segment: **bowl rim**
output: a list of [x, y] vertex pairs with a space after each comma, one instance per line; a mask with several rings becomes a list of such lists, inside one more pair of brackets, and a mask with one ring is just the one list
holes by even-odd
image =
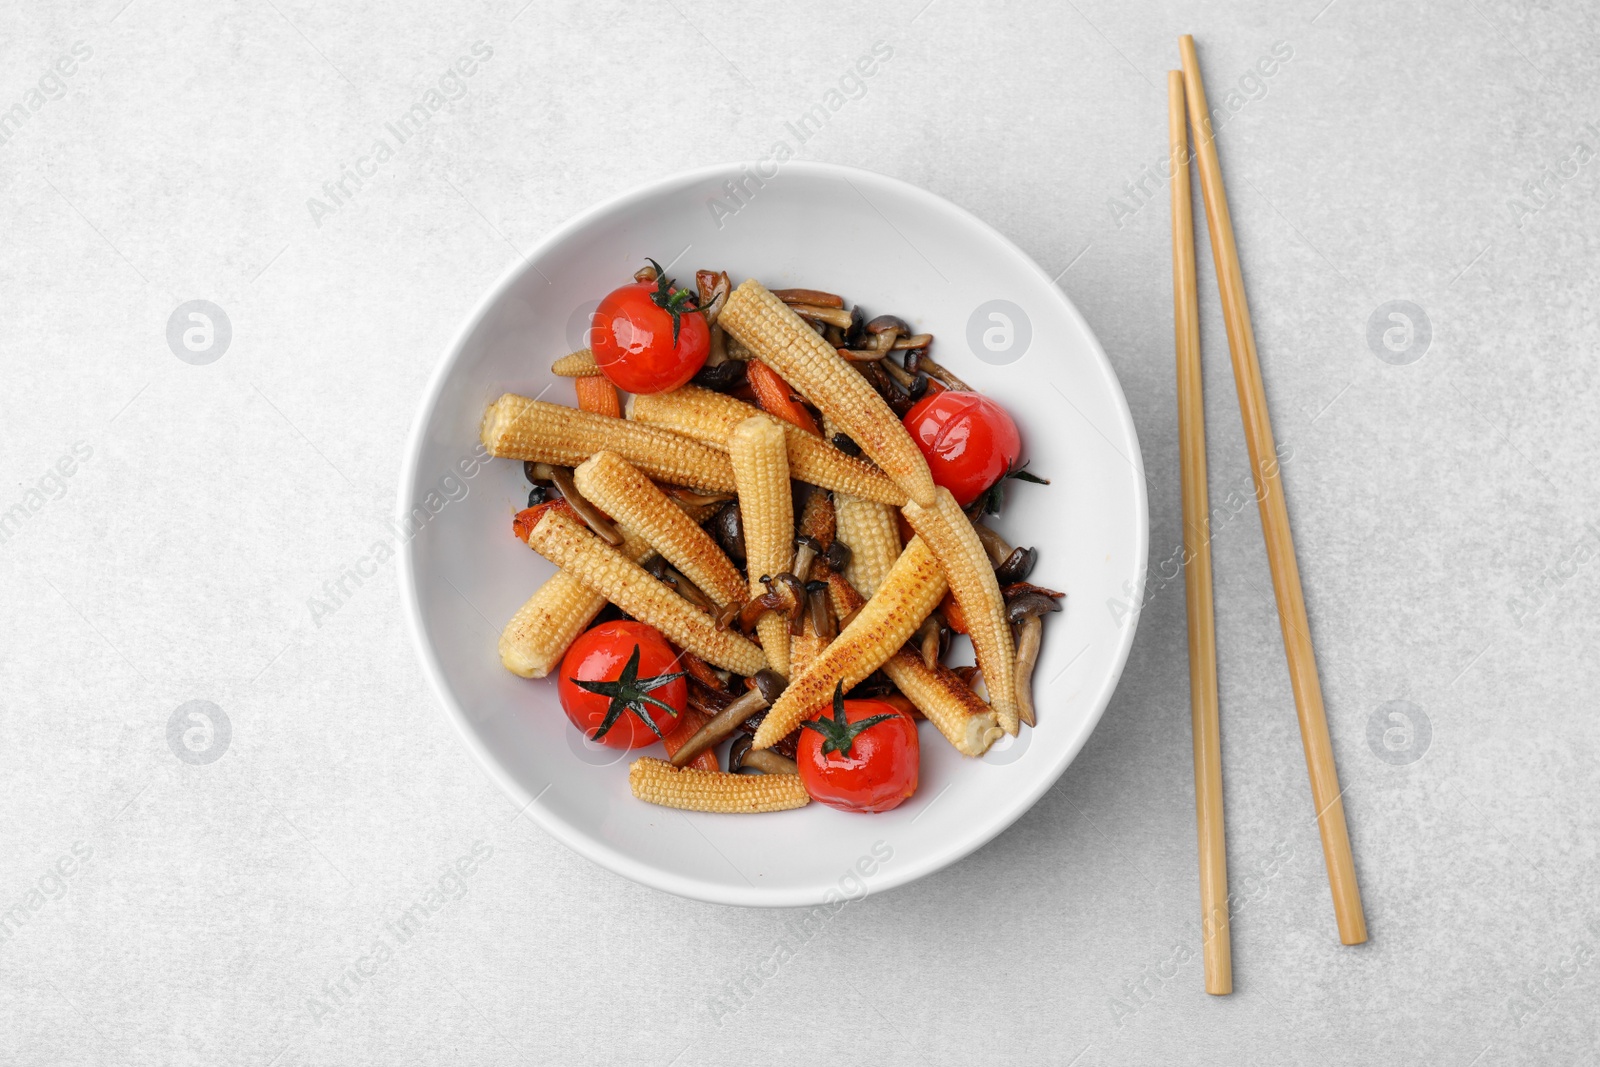
[[[572, 851], [638, 883], [702, 902], [750, 907], [802, 907], [823, 904], [826, 888], [738, 886], [706, 882], [650, 865], [587, 834], [541, 804], [515, 779], [471, 727], [471, 720], [446, 683], [444, 672], [423, 630], [412, 539], [401, 539], [398, 551], [401, 595], [407, 630], [432, 689], [465, 744], [492, 779], [538, 825]], [[530, 270], [544, 251], [609, 213], [672, 188], [726, 175], [737, 176], [749, 163], [735, 161], [707, 165], [659, 177], [602, 200], [545, 234], [527, 254], [510, 266], [465, 317], [428, 381], [406, 440], [395, 504], [396, 517], [406, 517], [426, 432], [443, 391], [461, 359], [464, 345], [506, 293]], [[796, 160], [785, 163], [779, 175], [794, 174], [868, 184], [913, 199], [986, 232], [1046, 284], [1087, 339], [1100, 372], [1116, 401], [1117, 427], [1132, 445], [1129, 456], [1134, 475], [1136, 518], [1134, 560], [1148, 557], [1149, 518], [1142, 452], [1127, 398], [1098, 338], [1070, 298], [1024, 250], [981, 218], [939, 195], [902, 179], [855, 167], [824, 162]], [[1092, 698], [1092, 710], [1053, 768], [1012, 799], [1007, 807], [990, 811], [990, 821], [979, 831], [876, 877], [869, 891], [872, 895], [906, 885], [967, 857], [1006, 830], [1059, 781], [1097, 727], [1124, 672], [1138, 626], [1139, 613], [1133, 613], [1115, 648], [1111, 670]]]

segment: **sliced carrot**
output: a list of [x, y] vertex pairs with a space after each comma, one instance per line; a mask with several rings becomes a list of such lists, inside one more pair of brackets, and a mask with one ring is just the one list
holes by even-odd
[[[686, 708], [679, 718], [677, 726], [663, 738], [663, 743], [669, 756], [674, 754], [708, 722], [709, 718], [694, 708]], [[698, 755], [687, 764], [688, 767], [701, 770], [716, 771], [721, 770], [716, 752], [714, 747]]]
[[513, 531], [518, 540], [526, 542], [528, 535], [543, 517], [552, 510], [559, 510], [576, 521], [582, 521], [564, 498], [559, 497], [536, 506], [519, 511], [513, 518]]
[[943, 614], [950, 627], [954, 632], [964, 634], [968, 632], [967, 623], [963, 612], [952, 594], [947, 592], [939, 605], [939, 609]]
[[616, 386], [602, 375], [593, 375], [574, 379], [578, 405], [581, 410], [613, 417], [621, 417], [622, 411], [620, 396]]
[[820, 436], [820, 432], [814, 419], [801, 403], [791, 386], [773, 370], [759, 360], [752, 359], [747, 362], [747, 379], [755, 395], [759, 407], [773, 416], [789, 422], [810, 433]]

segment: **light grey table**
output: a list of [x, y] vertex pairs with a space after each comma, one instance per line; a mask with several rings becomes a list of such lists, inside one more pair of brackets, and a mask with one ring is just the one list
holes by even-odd
[[[1600, 1046], [1596, 719], [1600, 288], [1600, 25], [1592, 5], [1507, 2], [975, 5], [939, 0], [818, 9], [735, 4], [563, 5], [96, 0], [0, 13], [4, 337], [0, 401], [0, 751], [0, 1061], [18, 1064], [687, 1063], [1480, 1064], [1592, 1063]], [[1136, 645], [1117, 698], [1062, 783], [996, 842], [937, 877], [853, 904], [821, 928], [789, 914], [703, 906], [639, 887], [574, 856], [517, 813], [472, 761], [428, 692], [402, 628], [393, 561], [363, 562], [386, 535], [401, 448], [425, 379], [466, 311], [518, 254], [574, 212], [639, 182], [710, 161], [756, 158], [833, 88], [847, 98], [799, 155], [865, 166], [923, 185], [984, 217], [1059, 276], [1110, 352], [1137, 420], [1150, 482], [1153, 552]], [[1221, 670], [1237, 993], [1222, 1000], [1201, 993], [1182, 585], [1170, 560], [1179, 533], [1162, 90], [1185, 30], [1202, 48], [1279, 441], [1373, 940], [1359, 949], [1337, 945], [1208, 260], [1201, 249]], [[847, 72], [878, 41], [893, 53], [858, 91]]]

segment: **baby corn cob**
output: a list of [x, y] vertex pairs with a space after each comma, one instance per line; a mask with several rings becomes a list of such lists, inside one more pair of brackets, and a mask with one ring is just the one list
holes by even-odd
[[877, 592], [867, 601], [847, 627], [808, 666], [804, 672], [796, 675], [768, 712], [752, 741], [756, 748], [770, 747], [794, 729], [800, 721], [829, 699], [840, 680], [848, 691], [893, 656], [933, 609], [948, 586], [934, 556], [920, 537], [914, 537], [891, 569]]
[[[557, 570], [521, 607], [503, 629], [498, 648], [504, 667], [521, 677], [544, 678], [559, 664], [569, 646], [606, 604], [606, 598], [563, 571]], [[646, 541], [625, 530], [626, 539], [619, 551], [632, 562], [642, 562], [654, 554]]]
[[[777, 575], [789, 569], [794, 547], [794, 520], [790, 480], [784, 432], [774, 420], [757, 415], [741, 422], [728, 436], [729, 456], [735, 477], [743, 526], [747, 565], [749, 597], [766, 592], [760, 577]], [[788, 619], [768, 611], [756, 621], [761, 644], [771, 668], [787, 677], [790, 673], [790, 636]]]
[[[844, 576], [863, 597], [871, 597], [899, 555], [902, 547], [897, 513], [884, 503], [849, 494], [836, 492], [833, 499], [835, 515], [835, 536], [852, 550]], [[824, 419], [824, 433], [831, 441], [837, 429], [830, 420]]]
[[590, 349], [586, 348], [572, 353], [557, 360], [552, 365], [551, 370], [554, 375], [573, 378], [597, 376], [602, 373]]
[[717, 630], [712, 618], [658, 581], [640, 566], [559, 511], [548, 512], [527, 536], [529, 546], [635, 618], [659, 629], [670, 640], [718, 666], [748, 676], [768, 666], [760, 648], [738, 634]]
[[834, 498], [836, 517], [836, 537], [850, 548], [851, 553], [845, 576], [863, 596], [870, 597], [875, 593], [900, 553], [900, 535], [895, 511], [887, 504], [843, 494], [836, 494]]
[[653, 804], [690, 811], [720, 813], [754, 813], [786, 810], [805, 806], [811, 800], [799, 776], [792, 774], [745, 775], [725, 772], [674, 768], [669, 762], [645, 756], [635, 761], [629, 768], [629, 783], [634, 797]]
[[[724, 450], [733, 427], [762, 411], [731, 396], [693, 386], [686, 386], [671, 392], [633, 396], [628, 403], [628, 417], [636, 422], [664, 428]], [[899, 506], [906, 501], [906, 493], [874, 466], [856, 457], [845, 454], [820, 437], [777, 419], [783, 425], [792, 477], [796, 479], [836, 491]]]
[[911, 502], [902, 510], [909, 522], [936, 555], [963, 616], [999, 722], [1005, 731], [1015, 737], [1019, 729], [1019, 705], [1017, 700], [1015, 650], [1004, 603], [990, 558], [972, 525], [948, 490], [941, 487], [936, 494], [936, 507], [926, 508]]
[[821, 653], [828, 643], [814, 632], [808, 621], [802, 634], [790, 637], [790, 662], [791, 672], [796, 675], [802, 674], [813, 660]]
[[882, 397], [791, 309], [752, 278], [731, 294], [718, 320], [724, 328], [820, 408], [826, 417], [843, 428], [904, 492], [912, 500], [930, 508], [934, 503], [934, 482], [921, 452]]
[[654, 479], [707, 491], [726, 492], [735, 488], [726, 453], [663, 429], [506, 393], [487, 408], [481, 427], [481, 439], [492, 456], [542, 462], [573, 468], [596, 452], [606, 449], [615, 451]]
[[981, 756], [1003, 733], [994, 711], [971, 690], [959, 676], [940, 663], [929, 669], [918, 654], [902, 649], [881, 667], [885, 674], [959, 752], [970, 757]]
[[584, 497], [648, 543], [719, 606], [744, 602], [746, 595], [745, 580], [720, 548], [705, 531], [646, 476], [614, 451], [605, 450], [597, 452], [574, 470], [574, 482]]

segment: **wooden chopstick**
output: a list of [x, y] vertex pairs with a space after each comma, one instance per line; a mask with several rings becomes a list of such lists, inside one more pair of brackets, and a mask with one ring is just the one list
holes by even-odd
[[1205, 988], [1208, 994], [1224, 995], [1232, 992], [1231, 941], [1223, 796], [1205, 434], [1191, 192], [1183, 72], [1170, 70], [1168, 76], [1176, 368], [1192, 726]]
[[1235, 379], [1304, 750], [1340, 939], [1347, 946], [1367, 941], [1366, 926], [1303, 595], [1242, 275], [1205, 93], [1192, 35], [1179, 38], [1188, 112], [1195, 134], [1198, 168]]

